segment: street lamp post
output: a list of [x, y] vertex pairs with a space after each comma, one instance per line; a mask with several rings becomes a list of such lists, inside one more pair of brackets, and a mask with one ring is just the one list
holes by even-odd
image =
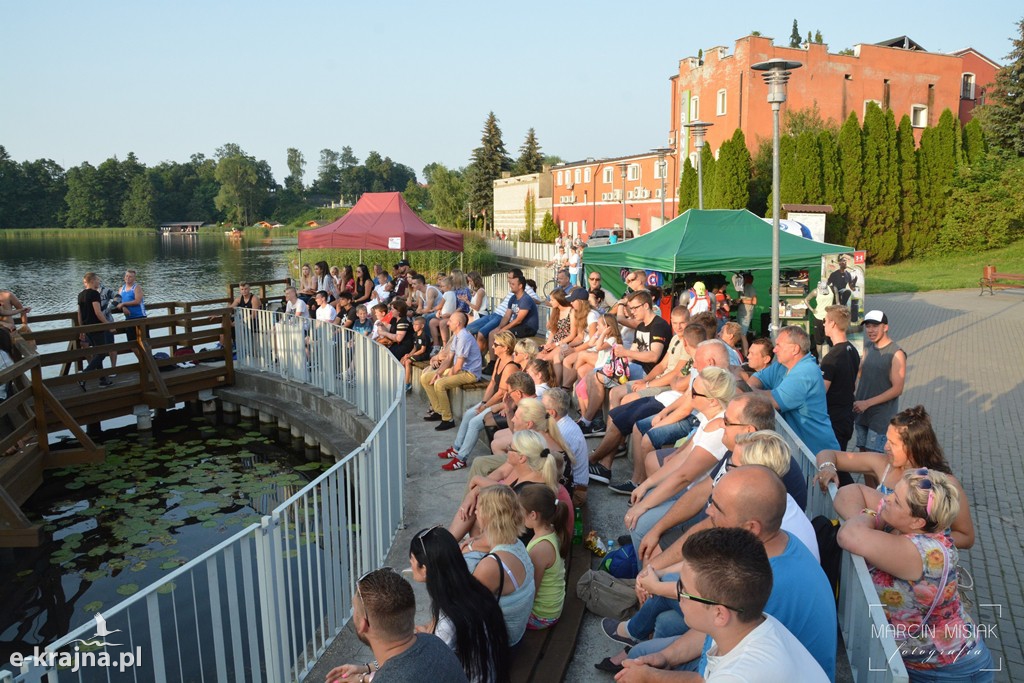
[[771, 298], [771, 326], [770, 335], [774, 340], [779, 330], [779, 291], [780, 269], [780, 160], [780, 112], [781, 104], [786, 101], [786, 86], [792, 71], [803, 66], [800, 62], [790, 61], [780, 58], [770, 60], [754, 64], [750, 68], [762, 72], [763, 81], [768, 85], [768, 101], [771, 105], [773, 113], [773, 151], [772, 164], [773, 212]]
[[661, 225], [665, 225], [665, 200], [666, 188], [667, 164], [666, 155], [674, 151], [671, 147], [667, 147], [653, 149], [652, 151], [658, 154], [658, 160], [661, 179]]
[[627, 240], [626, 221], [626, 183], [628, 163], [624, 161], [620, 161], [615, 165], [619, 168], [622, 181], [621, 197], [622, 205], [622, 221], [623, 241]]
[[697, 120], [683, 125], [691, 130], [693, 138], [694, 145], [697, 155], [698, 189], [698, 208], [703, 211], [702, 155], [702, 151], [705, 143], [705, 136], [707, 129], [715, 124]]

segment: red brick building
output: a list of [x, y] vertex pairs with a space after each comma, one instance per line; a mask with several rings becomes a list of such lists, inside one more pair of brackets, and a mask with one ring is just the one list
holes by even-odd
[[774, 45], [770, 37], [748, 36], [738, 39], [731, 54], [721, 45], [705, 50], [702, 61], [692, 56], [679, 61], [679, 73], [671, 77], [671, 109], [670, 140], [677, 140], [682, 159], [695, 152], [684, 124], [698, 119], [715, 124], [707, 131], [707, 142], [714, 151], [739, 128], [743, 130], [749, 149], [756, 151], [759, 139], [772, 138], [772, 114], [767, 99], [767, 88], [759, 73], [750, 69], [753, 64], [775, 58], [801, 62], [803, 66], [792, 73], [783, 110], [810, 108], [816, 104], [822, 117], [841, 123], [854, 111], [862, 122], [868, 101], [892, 110], [898, 122], [904, 114], [909, 115], [913, 126], [918, 129], [935, 124], [944, 109], [949, 108], [966, 123], [974, 106], [982, 101], [985, 88], [992, 82], [999, 65], [970, 48], [951, 54], [931, 53], [905, 36], [879, 44], [855, 45], [853, 56], [829, 53], [826, 44], [806, 44], [798, 49]]
[[[597, 228], [622, 228], [625, 209], [625, 227], [636, 236], [660, 227], [663, 207], [666, 222], [676, 216], [679, 169], [674, 155], [670, 153], [661, 160], [656, 152], [615, 158], [593, 159], [557, 165], [552, 168], [552, 214], [563, 233], [571, 237], [589, 237]], [[662, 202], [662, 189], [666, 198]]]

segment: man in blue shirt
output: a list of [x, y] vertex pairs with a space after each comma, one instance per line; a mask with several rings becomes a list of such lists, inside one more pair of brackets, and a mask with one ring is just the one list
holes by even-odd
[[827, 411], [826, 391], [820, 368], [810, 354], [810, 338], [804, 330], [797, 326], [788, 326], [779, 331], [774, 349], [775, 361], [763, 370], [754, 374], [747, 382], [753, 390], [763, 390], [786, 422], [814, 455], [824, 449], [835, 450], [839, 448]]
[[447, 355], [436, 370], [427, 370], [422, 373], [420, 381], [431, 405], [431, 410], [422, 418], [426, 421], [439, 421], [434, 430], [444, 431], [455, 427], [448, 393], [449, 389], [479, 381], [482, 365], [480, 349], [472, 335], [466, 330], [467, 316], [461, 312], [455, 312], [448, 320], [449, 329], [453, 336], [451, 353]]
[[493, 339], [496, 334], [506, 330], [510, 332], [518, 339], [536, 336], [538, 327], [539, 315], [536, 303], [526, 291], [526, 279], [521, 275], [513, 275], [509, 280], [511, 291], [508, 308], [500, 324], [490, 335], [489, 348], [493, 348]]

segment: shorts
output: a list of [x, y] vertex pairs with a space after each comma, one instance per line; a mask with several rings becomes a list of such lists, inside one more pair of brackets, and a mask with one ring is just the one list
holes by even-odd
[[529, 328], [521, 325], [510, 328], [508, 331], [512, 333], [515, 338], [519, 339], [530, 338], [536, 336], [537, 332], [536, 328]]
[[881, 453], [885, 453], [886, 437], [885, 433], [880, 433], [870, 430], [866, 425], [855, 424], [856, 447], [863, 450]]

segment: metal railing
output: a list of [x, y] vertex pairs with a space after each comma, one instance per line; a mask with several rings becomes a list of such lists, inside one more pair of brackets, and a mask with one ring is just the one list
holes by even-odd
[[[314, 385], [326, 395], [340, 396], [378, 424], [362, 444], [298, 492], [280, 486], [276, 496], [281, 501], [271, 513], [103, 613], [103, 621], [84, 624], [22, 663], [13, 681], [130, 680], [301, 681], [349, 620], [356, 578], [383, 563], [402, 521], [406, 455], [403, 369], [387, 349], [362, 336], [329, 324], [312, 321], [307, 325], [278, 313], [236, 310], [237, 366], [255, 371], [279, 374], [283, 379]], [[111, 668], [95, 664], [102, 653], [111, 659]], [[68, 664], [86, 664], [74, 671], [61, 663]]]
[[[862, 557], [843, 551], [838, 610], [838, 618], [854, 680], [858, 683], [906, 683], [909, 677], [873, 584], [865, 562]], [[814, 480], [817, 470], [815, 456], [782, 418], [776, 415], [777, 430], [786, 441], [800, 466], [807, 484], [808, 496], [806, 513], [810, 519], [820, 515], [832, 518], [836, 516], [833, 501], [836, 490], [834, 486], [827, 492], [823, 492]]]

